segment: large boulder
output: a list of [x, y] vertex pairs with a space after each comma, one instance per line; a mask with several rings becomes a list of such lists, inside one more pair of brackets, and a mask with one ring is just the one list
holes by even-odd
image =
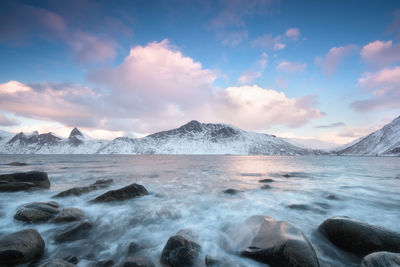
[[0, 265], [12, 266], [14, 265], [26, 263], [40, 258], [44, 255], [45, 251], [45, 244], [41, 236], [36, 230], [32, 229], [27, 229], [21, 231], [10, 234], [4, 235], [0, 237]]
[[201, 248], [201, 247], [197, 242], [197, 237], [192, 231], [188, 230], [180, 230], [177, 234], [169, 238], [162, 252], [161, 257], [161, 263], [171, 267], [188, 266], [193, 266], [198, 258]]
[[130, 185], [116, 190], [112, 190], [105, 193], [99, 196], [92, 201], [97, 202], [103, 202], [120, 201], [133, 198], [140, 196], [147, 195], [149, 194], [145, 187], [141, 185], [134, 183]]
[[371, 225], [348, 217], [336, 216], [326, 220], [318, 227], [319, 231], [325, 235], [333, 244], [342, 249], [356, 254], [360, 256], [364, 256], [373, 252], [381, 251], [400, 252], [400, 234], [379, 226]]
[[35, 184], [36, 187], [43, 188], [47, 189], [50, 188], [50, 182], [48, 176], [46, 172], [32, 171], [28, 172], [25, 172], [8, 174], [0, 175], [0, 181], [11, 182], [24, 182], [31, 183]]
[[38, 266], [41, 267], [76, 267], [78, 266], [62, 259], [54, 259], [49, 261], [48, 261]]
[[54, 198], [58, 198], [70, 196], [77, 196], [93, 191], [105, 188], [109, 186], [113, 181], [113, 179], [104, 179], [102, 180], [98, 180], [94, 183], [88, 186], [82, 187], [75, 187], [61, 192], [54, 196]]
[[400, 253], [394, 253], [382, 251], [380, 252], [375, 252], [368, 255], [364, 257], [361, 263], [361, 267], [400, 267]]
[[61, 243], [61, 242], [65, 242], [83, 239], [86, 238], [93, 227], [89, 222], [78, 222], [58, 232], [55, 236], [55, 241]]
[[27, 182], [10, 182], [0, 181], [0, 192], [9, 192], [24, 191], [29, 189], [36, 186], [35, 185], [35, 184]]
[[122, 262], [120, 266], [123, 267], [152, 267], [156, 266], [154, 264], [149, 258], [140, 256], [132, 256], [134, 257], [129, 257], [123, 262]]
[[285, 221], [279, 221], [267, 216], [256, 215], [249, 218], [242, 224], [230, 227], [227, 232], [233, 242], [234, 247], [240, 255], [251, 258], [260, 262], [268, 264], [273, 267], [275, 266], [284, 267], [316, 267], [320, 265], [316, 254], [313, 248], [301, 230]]
[[14, 217], [17, 220], [33, 223], [37, 223], [49, 221], [51, 219], [58, 213], [59, 213], [58, 204], [55, 202], [32, 202], [19, 207]]
[[82, 220], [85, 217], [83, 211], [79, 210], [81, 209], [73, 208], [65, 208], [60, 211], [60, 213], [56, 216], [55, 221], [58, 223], [60, 223], [69, 222]]

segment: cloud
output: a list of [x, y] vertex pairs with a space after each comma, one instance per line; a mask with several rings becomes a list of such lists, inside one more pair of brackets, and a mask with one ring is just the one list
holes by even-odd
[[286, 36], [291, 39], [295, 41], [297, 41], [299, 38], [300, 34], [300, 30], [297, 28], [291, 28], [289, 29], [285, 32], [285, 34]]
[[[317, 97], [309, 95], [296, 98], [288, 98], [284, 93], [255, 86], [230, 87], [225, 89], [213, 87], [216, 74], [191, 58], [184, 55], [167, 41], [149, 43], [145, 46], [137, 46], [131, 49], [129, 54], [120, 65], [90, 72], [87, 78], [95, 84], [93, 88], [79, 84], [65, 83], [50, 83], [28, 84], [12, 81], [0, 84], [0, 110], [19, 116], [51, 123], [57, 122], [66, 127], [78, 126], [91, 131], [100, 130], [116, 133], [117, 131], [141, 133], [148, 133], [178, 126], [192, 119], [213, 122], [227, 122], [246, 129], [257, 130], [278, 124], [284, 124], [296, 128], [315, 118], [323, 116], [322, 112], [316, 108]], [[260, 60], [255, 66], [265, 69], [267, 56], [263, 54]]]
[[314, 127], [314, 128], [319, 129], [333, 128], [345, 126], [346, 125], [342, 122], [335, 122], [337, 123], [333, 123], [326, 125], [319, 125]]
[[351, 106], [358, 111], [362, 112], [366, 112], [381, 109], [400, 109], [400, 66], [391, 68], [386, 68], [376, 72], [368, 72], [363, 74], [359, 80], [359, 84], [363, 90], [368, 92], [372, 92], [373, 94], [371, 98], [366, 100], [361, 100], [351, 103]]
[[2, 114], [0, 112], [0, 126], [15, 126], [20, 124], [20, 123], [17, 119], [13, 118], [8, 118]]
[[257, 46], [265, 49], [280, 50], [284, 49], [286, 46], [285, 44], [281, 42], [281, 36], [275, 36], [275, 37], [269, 34], [266, 34], [259, 37], [252, 42], [253, 46]]
[[392, 41], [381, 41], [377, 40], [364, 46], [361, 51], [361, 56], [364, 61], [371, 66], [376, 67], [380, 67], [387, 66], [400, 61], [400, 44], [394, 45], [393, 46]]
[[225, 46], [230, 46], [234, 47], [238, 45], [249, 36], [247, 30], [242, 30], [244, 31], [237, 31], [233, 32], [223, 35], [221, 35], [222, 43]]
[[346, 46], [336, 47], [331, 48], [323, 60], [322, 58], [322, 65], [324, 69], [326, 75], [331, 75], [335, 73], [341, 61], [346, 57], [352, 52], [358, 49], [359, 48], [355, 45], [351, 44]]
[[394, 18], [394, 19], [388, 27], [386, 32], [393, 33], [397, 34], [397, 38], [400, 38], [400, 9], [398, 9], [393, 12]]
[[261, 58], [252, 66], [252, 68], [244, 72], [238, 79], [238, 83], [241, 84], [248, 84], [254, 81], [254, 79], [261, 77], [262, 73], [266, 67], [268, 63], [268, 56], [265, 52], [261, 54]]
[[290, 72], [303, 72], [305, 69], [307, 65], [308, 64], [303, 63], [291, 62], [283, 60], [280, 63], [277, 67], [278, 72], [279, 71]]
[[302, 126], [312, 119], [322, 117], [324, 114], [319, 110], [314, 107], [316, 103], [316, 96], [307, 95], [297, 99], [293, 98], [288, 98], [283, 92], [279, 92], [271, 89], [265, 89], [253, 84], [253, 86], [249, 86], [229, 87], [219, 93], [217, 100], [212, 109], [214, 110], [213, 115], [217, 117], [212, 120], [225, 122], [252, 130], [265, 129], [273, 125], [284, 124], [294, 128]]

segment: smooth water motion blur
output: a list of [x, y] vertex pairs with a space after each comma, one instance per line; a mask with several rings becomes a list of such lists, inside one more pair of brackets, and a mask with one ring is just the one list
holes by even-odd
[[[140, 245], [142, 255], [150, 256], [157, 265], [163, 248], [169, 237], [181, 229], [192, 229], [198, 234], [202, 245], [201, 256], [209, 255], [229, 259], [245, 266], [260, 266], [257, 262], [235, 255], [224, 247], [226, 238], [225, 229], [230, 225], [242, 222], [249, 217], [257, 214], [270, 216], [278, 220], [286, 220], [301, 229], [314, 247], [323, 266], [357, 266], [360, 260], [337, 249], [333, 251], [315, 229], [326, 219], [336, 215], [344, 215], [400, 232], [400, 158], [312, 156], [279, 157], [259, 156], [168, 156], [158, 155], [136, 156], [101, 155], [0, 155], [0, 173], [34, 170], [48, 171], [51, 184], [50, 190], [8, 193], [0, 193], [0, 234], [9, 233], [32, 227], [39, 231], [46, 243], [46, 257], [51, 258], [75, 255], [80, 259], [79, 266], [83, 266], [93, 261], [113, 259], [117, 264], [126, 258], [129, 242], [135, 242]], [[63, 207], [75, 207], [84, 211], [88, 220], [93, 223], [94, 227], [87, 239], [57, 244], [54, 240], [55, 232], [63, 226], [49, 223], [31, 225], [14, 220], [13, 216], [20, 205], [30, 202], [55, 200]], [[151, 194], [129, 200], [111, 203], [92, 203], [88, 201], [111, 189], [121, 188], [132, 183], [137, 183], [145, 186]], [[86, 194], [57, 199], [51, 199], [55, 194], [72, 187], [90, 185], [98, 179], [115, 179], [111, 187], [90, 192]], [[16, 161], [27, 163], [27, 166], [7, 166], [3, 164]], [[273, 179], [267, 184], [271, 187], [262, 189], [264, 184], [258, 180]], [[223, 193], [227, 189], [236, 189], [235, 194]]]

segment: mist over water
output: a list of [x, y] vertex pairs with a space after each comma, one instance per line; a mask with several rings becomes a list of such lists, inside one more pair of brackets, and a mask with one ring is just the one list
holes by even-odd
[[[245, 266], [263, 266], [254, 261], [236, 256], [229, 251], [229, 239], [223, 230], [230, 225], [240, 223], [252, 215], [260, 214], [287, 221], [301, 229], [314, 247], [323, 266], [358, 266], [360, 260], [339, 250], [326, 249], [328, 242], [314, 231], [324, 220], [335, 215], [344, 215], [400, 232], [400, 158], [365, 157], [305, 156], [196, 156], [148, 155], [144, 156], [94, 155], [0, 155], [0, 174], [22, 171], [37, 170], [48, 172], [51, 184], [50, 190], [28, 192], [0, 193], [0, 234], [9, 233], [28, 228], [34, 228], [38, 230], [46, 242], [46, 257], [51, 258], [75, 255], [80, 259], [79, 266], [83, 266], [93, 260], [113, 260], [118, 264], [127, 257], [127, 247], [131, 241], [141, 245], [140, 255], [150, 256], [157, 265], [162, 250], [169, 237], [181, 229], [193, 229], [198, 235], [202, 246], [201, 257], [208, 255], [229, 259]], [[54, 243], [54, 233], [67, 225], [47, 223], [39, 224], [28, 224], [14, 220], [13, 216], [20, 205], [35, 201], [57, 201], [62, 208], [75, 207], [84, 211], [88, 220], [95, 226], [87, 239], [59, 244]], [[139, 183], [146, 187], [150, 195], [116, 203], [95, 204], [88, 202], [108, 190], [124, 187], [132, 183]], [[115, 179], [111, 187], [86, 194], [58, 199], [50, 199], [57, 193], [72, 187], [89, 185], [100, 179]], [[274, 180], [270, 189], [260, 189], [265, 184], [258, 181], [267, 178]], [[28, 166], [15, 167], [2, 165], [13, 161], [26, 162]], [[222, 192], [229, 188], [241, 191], [231, 196]]]

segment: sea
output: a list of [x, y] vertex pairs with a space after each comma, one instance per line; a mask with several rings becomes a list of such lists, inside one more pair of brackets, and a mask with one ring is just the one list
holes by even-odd
[[[318, 226], [326, 219], [336, 215], [346, 216], [400, 232], [400, 157], [304, 156], [244, 156], [222, 155], [0, 155], [0, 174], [35, 170], [47, 172], [51, 183], [50, 190], [26, 192], [0, 193], [0, 235], [28, 228], [36, 228], [46, 242], [46, 258], [51, 259], [75, 255], [79, 260], [78, 266], [90, 266], [94, 261], [113, 260], [117, 265], [127, 258], [129, 244], [133, 242], [139, 245], [139, 254], [151, 258], [156, 266], [161, 266], [159, 262], [161, 253], [168, 239], [182, 229], [192, 229], [198, 236], [201, 247], [199, 266], [203, 266], [206, 255], [225, 260], [232, 266], [265, 266], [253, 260], [241, 257], [233, 250], [228, 248], [229, 238], [225, 230], [229, 226], [241, 223], [253, 215], [263, 215], [288, 222], [301, 229], [314, 248], [322, 266], [359, 266], [361, 259], [336, 248], [317, 231]], [[62, 208], [75, 207], [84, 211], [86, 218], [94, 226], [87, 238], [59, 244], [54, 241], [54, 235], [68, 225], [51, 223], [29, 224], [15, 220], [14, 215], [19, 206], [33, 201], [57, 201]], [[124, 201], [109, 203], [91, 203], [92, 199], [109, 190], [123, 187], [133, 183], [142, 184], [151, 194]], [[78, 196], [53, 199], [54, 195], [69, 188], [89, 185], [100, 179], [113, 179], [114, 183], [110, 187]], [[10, 162], [24, 162], [27, 166], [6, 166]], [[225, 189], [236, 189], [236, 194], [226, 194]], [[273, 179], [270, 183], [261, 183], [262, 179]], [[271, 187], [261, 188], [267, 184]]]

